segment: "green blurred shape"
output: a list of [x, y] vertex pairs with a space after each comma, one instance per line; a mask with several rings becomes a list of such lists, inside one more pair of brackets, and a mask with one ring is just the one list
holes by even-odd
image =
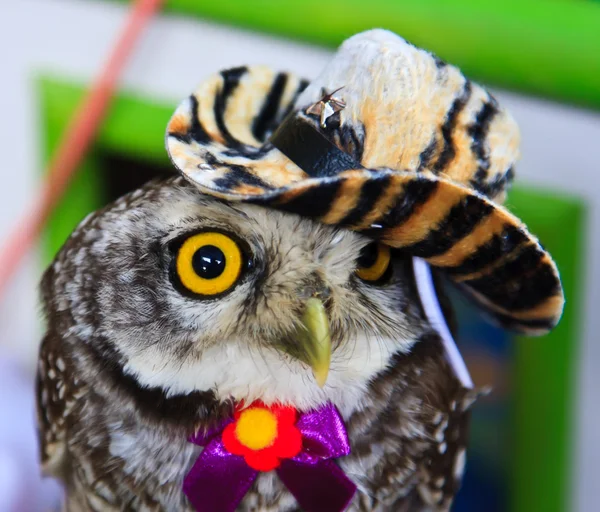
[[[104, 181], [101, 175], [101, 168], [97, 159], [97, 150], [108, 150], [115, 153], [123, 153], [144, 160], [170, 165], [164, 146], [165, 128], [174, 108], [154, 101], [130, 94], [122, 93], [114, 99], [107, 116], [98, 133], [94, 145], [81, 165], [61, 202], [50, 218], [45, 234], [45, 262], [50, 261], [76, 226], [87, 214], [103, 205], [106, 194]], [[48, 162], [61, 138], [85, 91], [84, 87], [49, 77], [41, 77], [37, 83], [42, 111], [41, 122], [44, 162]]]
[[[553, 332], [541, 338], [520, 339], [515, 342], [515, 386], [516, 404], [514, 415], [515, 451], [512, 455], [511, 508], [512, 512], [563, 512], [568, 510], [569, 484], [574, 412], [574, 363], [581, 334], [580, 329], [582, 306], [584, 256], [585, 206], [579, 200], [521, 185], [513, 188], [509, 196], [508, 206], [524, 220], [554, 256], [561, 272], [567, 301], [562, 321]], [[165, 127], [176, 106], [121, 92], [114, 99], [94, 145], [58, 208], [52, 214], [45, 235], [46, 262], [51, 259], [77, 224], [90, 212], [103, 205], [106, 192], [98, 155], [102, 152], [117, 153], [151, 163], [169, 165], [164, 145]], [[46, 159], [53, 151], [84, 92], [84, 87], [49, 77], [42, 77], [38, 82], [42, 119], [43, 140]]]
[[521, 186], [510, 191], [508, 207], [524, 221], [554, 258], [560, 271], [566, 299], [566, 304], [561, 322], [552, 332], [540, 338], [516, 338], [515, 381], [514, 399], [515, 403], [513, 436], [516, 455], [512, 474], [512, 505], [510, 510], [516, 512], [568, 512], [572, 502], [569, 485], [573, 469], [574, 423], [576, 416], [576, 387], [575, 370], [582, 333], [584, 290], [586, 208], [583, 201], [550, 191]]
[[[352, 34], [372, 28], [381, 27], [396, 32], [415, 44], [435, 52], [442, 58], [460, 67], [466, 74], [489, 84], [571, 102], [600, 109], [600, 3], [581, 0], [504, 0], [500, 1], [464, 0], [275, 0], [227, 0], [223, 1], [167, 0], [165, 8], [169, 12], [192, 15], [319, 44], [335, 47]], [[188, 49], [191, 58], [201, 59], [206, 48]], [[218, 48], [211, 48], [211, 52], [218, 52]]]

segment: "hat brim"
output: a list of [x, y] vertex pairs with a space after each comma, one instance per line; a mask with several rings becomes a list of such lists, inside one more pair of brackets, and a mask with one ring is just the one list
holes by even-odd
[[230, 201], [242, 201], [301, 215], [329, 225], [347, 228], [423, 259], [446, 274], [503, 326], [526, 334], [543, 334], [556, 325], [562, 313], [564, 298], [558, 271], [551, 257], [518, 218], [480, 193], [426, 170], [417, 172], [382, 169], [349, 169], [334, 176], [309, 177], [276, 149], [256, 143], [230, 143], [231, 134], [212, 136], [198, 124], [198, 98], [193, 97], [180, 106], [169, 125], [167, 136], [167, 148], [172, 161], [186, 179], [204, 193]]

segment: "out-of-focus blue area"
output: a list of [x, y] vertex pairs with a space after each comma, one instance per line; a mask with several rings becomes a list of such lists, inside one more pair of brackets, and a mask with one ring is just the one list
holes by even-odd
[[467, 453], [467, 467], [462, 488], [457, 497], [453, 510], [457, 512], [505, 512], [509, 506], [509, 480], [512, 448], [510, 439], [511, 395], [512, 386], [510, 381], [512, 356], [510, 335], [487, 322], [478, 310], [448, 285], [446, 289], [451, 297], [459, 325], [457, 340], [458, 345], [477, 386], [489, 386], [493, 388], [490, 394], [480, 399], [472, 408], [471, 427], [469, 446]]

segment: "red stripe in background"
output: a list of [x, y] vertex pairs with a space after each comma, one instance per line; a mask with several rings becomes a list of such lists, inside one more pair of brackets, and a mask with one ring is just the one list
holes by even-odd
[[20, 264], [37, 239], [49, 216], [63, 195], [101, 124], [127, 60], [131, 54], [134, 46], [152, 17], [160, 8], [164, 0], [136, 0], [129, 14], [124, 28], [111, 52], [103, 69], [82, 101], [69, 124], [56, 152], [49, 166], [47, 174], [28, 211], [16, 224], [0, 253], [0, 298], [4, 292], [12, 276], [16, 273]]

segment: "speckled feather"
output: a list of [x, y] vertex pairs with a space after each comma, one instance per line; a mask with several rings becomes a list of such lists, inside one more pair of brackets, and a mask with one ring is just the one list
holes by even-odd
[[[203, 195], [178, 177], [150, 184], [83, 220], [45, 274], [41, 287], [49, 326], [41, 348], [38, 377], [38, 409], [42, 460], [45, 471], [66, 483], [69, 510], [190, 510], [180, 485], [200, 450], [185, 439], [197, 429], [206, 428], [231, 412], [233, 400], [261, 398], [267, 402], [281, 401], [305, 409], [329, 401], [336, 403], [347, 423], [353, 453], [338, 462], [360, 489], [350, 510], [447, 510], [462, 478], [469, 406], [476, 394], [462, 389], [445, 360], [441, 344], [423, 319], [406, 260], [397, 254], [390, 283], [379, 288], [360, 282], [354, 275], [355, 260], [369, 240], [361, 235], [258, 206], [228, 204]], [[231, 293], [215, 301], [198, 301], [181, 296], [169, 282], [169, 243], [178, 236], [208, 227], [230, 230], [247, 242], [255, 266]], [[330, 377], [323, 390], [316, 385], [308, 368], [273, 348], [274, 341], [280, 342], [298, 317], [304, 292], [319, 281], [332, 290], [327, 305], [334, 344]], [[297, 510], [294, 500], [273, 474], [261, 475], [239, 510]]]

